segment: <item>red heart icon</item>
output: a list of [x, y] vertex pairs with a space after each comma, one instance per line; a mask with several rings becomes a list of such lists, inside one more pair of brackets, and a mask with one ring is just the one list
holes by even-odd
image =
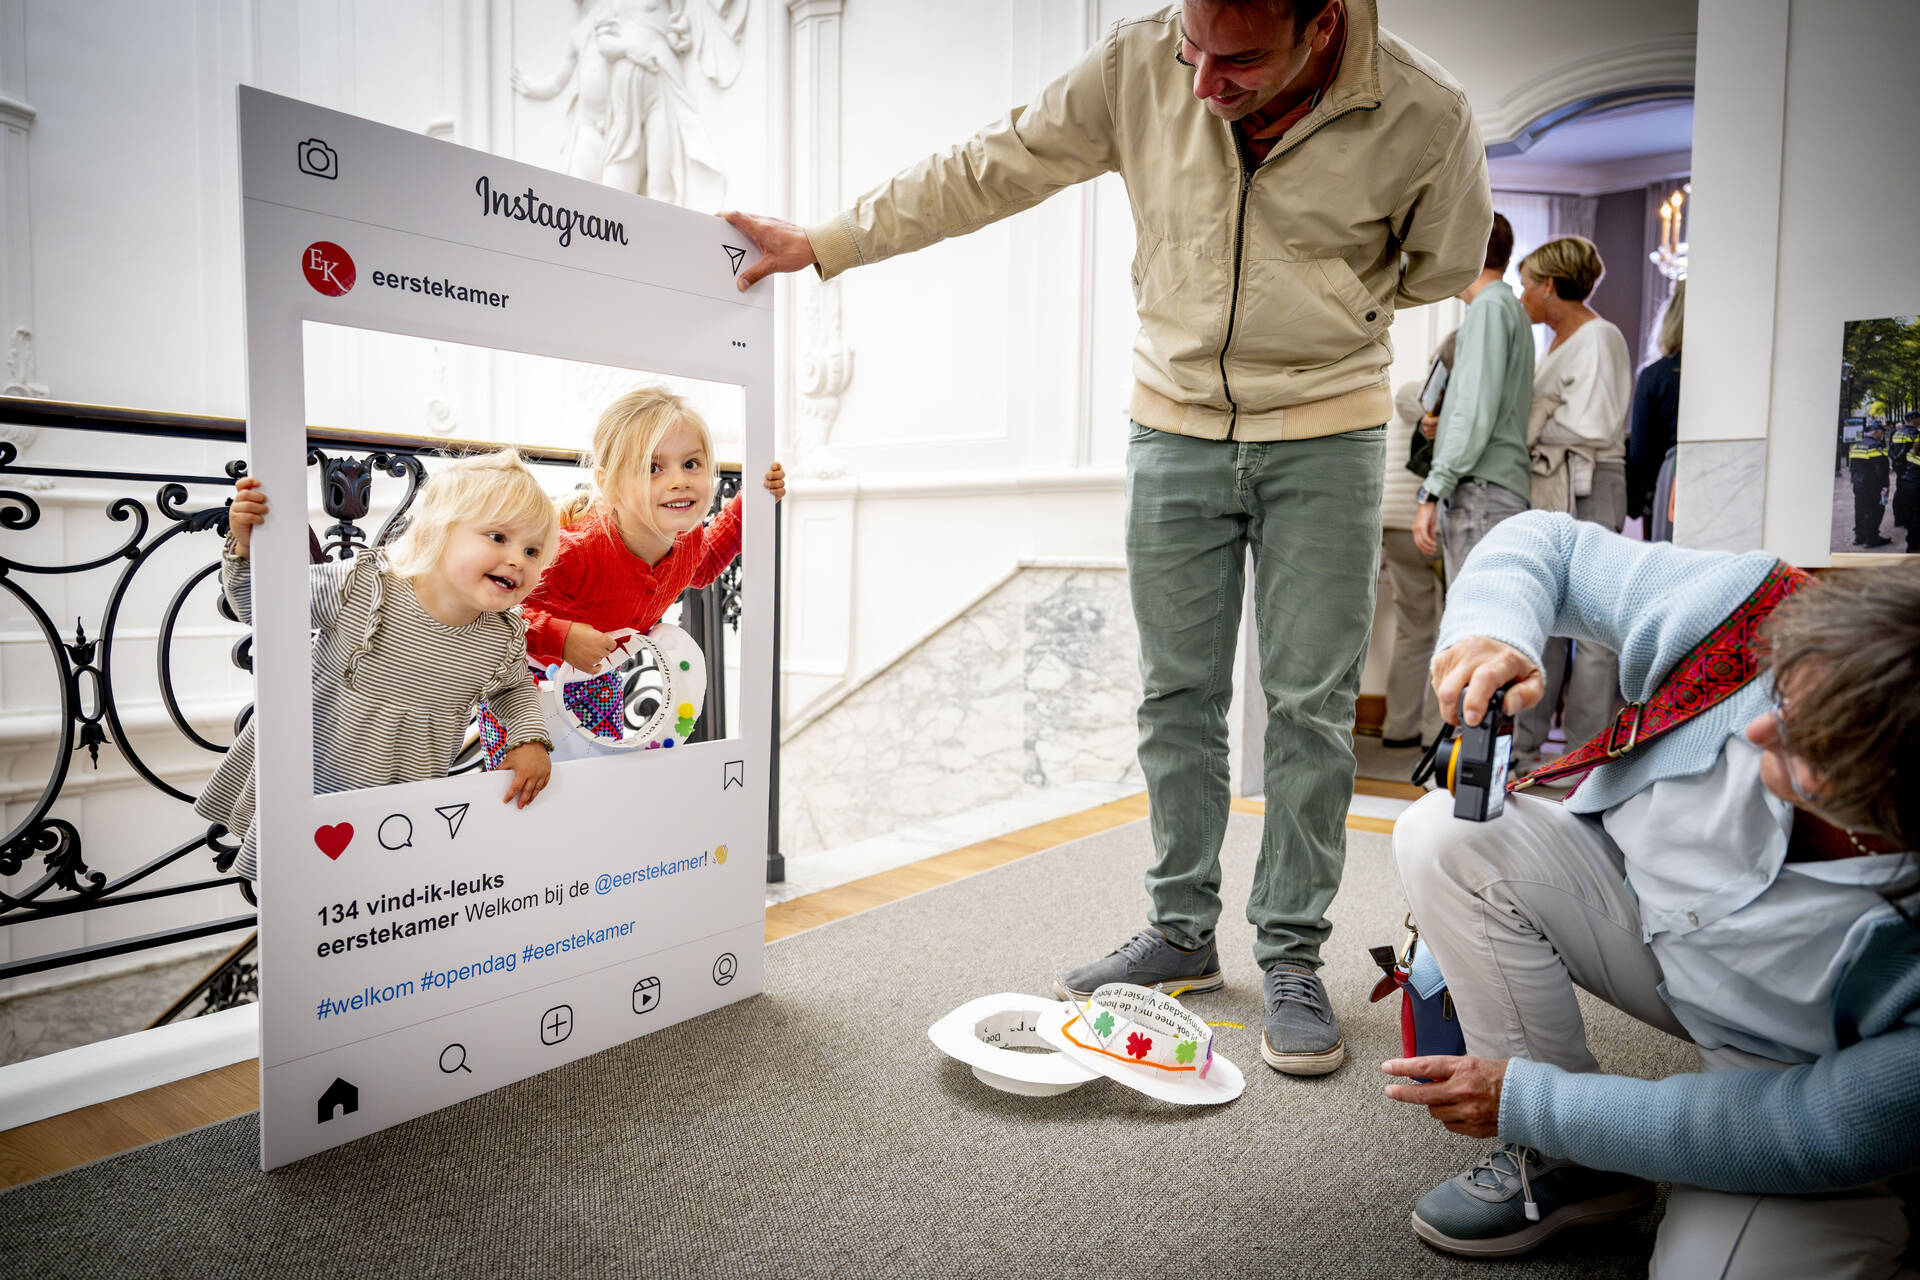
[[329, 859], [336, 859], [346, 850], [352, 839], [354, 830], [351, 824], [343, 822], [338, 824], [318, 827], [314, 834], [315, 843]]

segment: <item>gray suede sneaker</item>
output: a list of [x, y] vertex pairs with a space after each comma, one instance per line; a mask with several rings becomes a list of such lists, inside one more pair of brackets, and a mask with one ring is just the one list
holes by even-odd
[[1567, 1227], [1611, 1221], [1640, 1213], [1654, 1202], [1653, 1184], [1627, 1175], [1588, 1169], [1568, 1161], [1549, 1158], [1528, 1147], [1504, 1143], [1463, 1173], [1434, 1188], [1418, 1201], [1410, 1219], [1415, 1234], [1437, 1249], [1462, 1256], [1503, 1257], [1526, 1253]]
[[1315, 1076], [1334, 1072], [1344, 1061], [1344, 1042], [1323, 983], [1312, 970], [1301, 964], [1280, 963], [1267, 970], [1262, 986], [1265, 1002], [1265, 1030], [1261, 1046], [1263, 1061], [1276, 1070], [1292, 1075]]
[[1072, 971], [1055, 982], [1055, 990], [1064, 999], [1085, 999], [1106, 983], [1127, 982], [1165, 992], [1199, 993], [1213, 991], [1225, 984], [1212, 940], [1194, 950], [1178, 948], [1156, 929], [1148, 926], [1101, 960]]

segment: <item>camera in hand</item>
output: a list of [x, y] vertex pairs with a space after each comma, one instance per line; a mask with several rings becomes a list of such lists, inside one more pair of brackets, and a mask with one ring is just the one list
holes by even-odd
[[1487, 821], [1503, 813], [1511, 754], [1512, 720], [1503, 707], [1511, 682], [1494, 692], [1480, 725], [1465, 725], [1463, 692], [1460, 727], [1446, 726], [1413, 772], [1412, 780], [1417, 784], [1434, 775], [1443, 759], [1446, 767], [1445, 784], [1454, 797], [1454, 816], [1471, 821]]

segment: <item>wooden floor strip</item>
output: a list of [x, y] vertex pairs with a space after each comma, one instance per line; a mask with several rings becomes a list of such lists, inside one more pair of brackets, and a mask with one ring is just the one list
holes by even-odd
[[[258, 1062], [250, 1060], [0, 1133], [0, 1188], [12, 1186], [255, 1110], [258, 1106]], [[766, 914], [765, 939], [777, 940], [1039, 852], [1145, 818], [1149, 810], [1143, 793], [769, 907]], [[1417, 798], [1420, 789], [1393, 783], [1363, 783], [1355, 786], [1359, 794]], [[1345, 823], [1350, 829], [1391, 833], [1392, 820], [1353, 815]], [[1265, 814], [1264, 802], [1235, 798], [1230, 807], [1236, 813], [1258, 816]]]
[[255, 1110], [258, 1106], [258, 1059], [250, 1059], [199, 1075], [0, 1132], [0, 1188], [13, 1186]]
[[1368, 778], [1356, 778], [1353, 789], [1355, 794], [1413, 801], [1420, 799], [1426, 794], [1425, 789], [1412, 783]]

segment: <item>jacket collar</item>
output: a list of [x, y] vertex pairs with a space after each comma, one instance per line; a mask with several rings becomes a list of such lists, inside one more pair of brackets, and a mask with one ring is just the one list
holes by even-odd
[[1382, 95], [1379, 64], [1380, 30], [1375, 0], [1345, 0], [1347, 31], [1347, 44], [1341, 65], [1332, 84], [1309, 119], [1360, 105], [1377, 105]]

